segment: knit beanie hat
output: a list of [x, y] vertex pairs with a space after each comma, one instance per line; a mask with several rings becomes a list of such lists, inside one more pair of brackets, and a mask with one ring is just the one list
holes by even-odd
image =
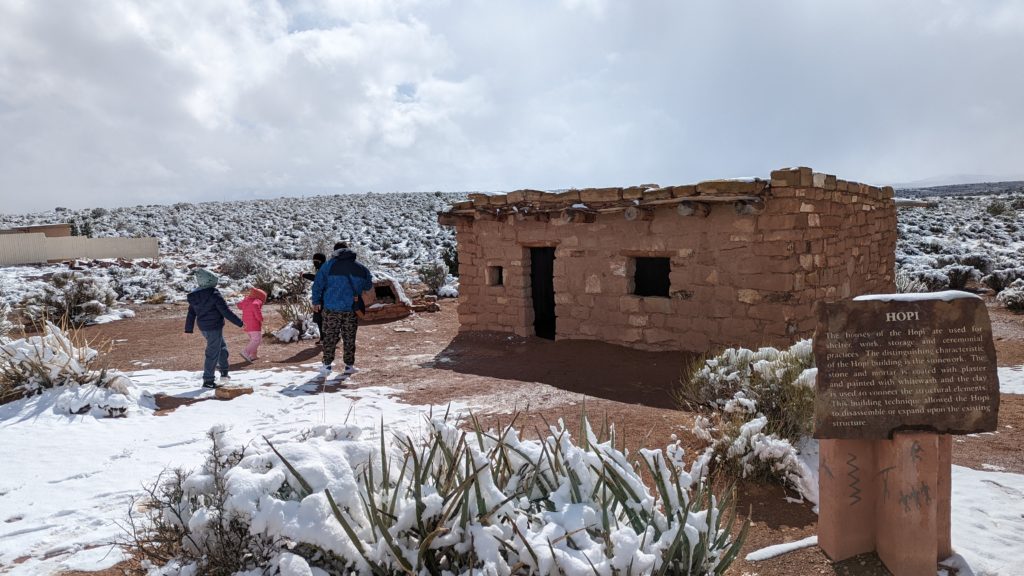
[[194, 271], [194, 275], [196, 279], [199, 289], [205, 289], [215, 287], [219, 280], [217, 276], [211, 272], [205, 269], [199, 268]]

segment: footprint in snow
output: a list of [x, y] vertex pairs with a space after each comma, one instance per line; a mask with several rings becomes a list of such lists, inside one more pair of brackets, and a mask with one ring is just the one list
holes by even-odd
[[48, 481], [49, 484], [57, 484], [69, 481], [88, 478], [100, 472], [98, 471], [93, 471], [91, 472], [85, 472], [77, 474], [61, 479]]

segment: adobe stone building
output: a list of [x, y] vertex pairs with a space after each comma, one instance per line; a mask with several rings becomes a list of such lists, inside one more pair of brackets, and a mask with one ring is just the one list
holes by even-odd
[[598, 340], [638, 349], [704, 351], [730, 346], [788, 345], [795, 339], [813, 334], [815, 302], [894, 290], [896, 214], [892, 187], [881, 188], [844, 180], [803, 167], [773, 171], [769, 180], [717, 180], [682, 186], [585, 189], [557, 193], [523, 190], [503, 195], [471, 194], [469, 199], [438, 215], [440, 223], [456, 227], [460, 278], [459, 320], [463, 331], [497, 331], [545, 338]]

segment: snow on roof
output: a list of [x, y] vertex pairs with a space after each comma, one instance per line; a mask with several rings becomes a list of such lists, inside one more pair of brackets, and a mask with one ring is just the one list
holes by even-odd
[[930, 301], [935, 300], [950, 301], [960, 299], [981, 299], [978, 295], [967, 292], [955, 290], [949, 290], [940, 292], [922, 293], [873, 294], [855, 297], [853, 301], [907, 302]]

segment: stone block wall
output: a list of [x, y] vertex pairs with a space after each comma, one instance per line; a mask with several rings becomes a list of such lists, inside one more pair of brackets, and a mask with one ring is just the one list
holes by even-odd
[[[575, 209], [580, 201], [600, 206], [602, 202], [627, 202], [626, 210], [643, 209], [630, 217], [617, 207], [592, 212], [584, 219], [541, 209], [557, 205], [555, 197], [527, 190], [503, 196], [478, 198], [446, 214], [455, 216], [460, 272], [459, 316], [462, 330], [492, 330], [527, 336], [534, 334], [530, 274], [530, 247], [555, 247], [554, 286], [557, 320], [556, 339], [593, 339], [645, 350], [685, 350], [702, 352], [728, 346], [783, 346], [814, 332], [814, 303], [864, 294], [893, 291], [896, 218], [892, 189], [868, 186], [801, 168], [773, 171], [770, 180], [754, 184], [724, 181], [666, 188], [576, 190], [558, 195]], [[634, 269], [636, 257], [665, 257], [671, 262], [669, 297], [634, 296]], [[707, 197], [707, 212], [685, 210], [672, 197], [700, 199]], [[712, 201], [753, 193], [762, 201], [754, 204]], [[503, 284], [494, 286], [496, 267], [501, 267]], [[516, 211], [492, 209], [516, 201]]]

